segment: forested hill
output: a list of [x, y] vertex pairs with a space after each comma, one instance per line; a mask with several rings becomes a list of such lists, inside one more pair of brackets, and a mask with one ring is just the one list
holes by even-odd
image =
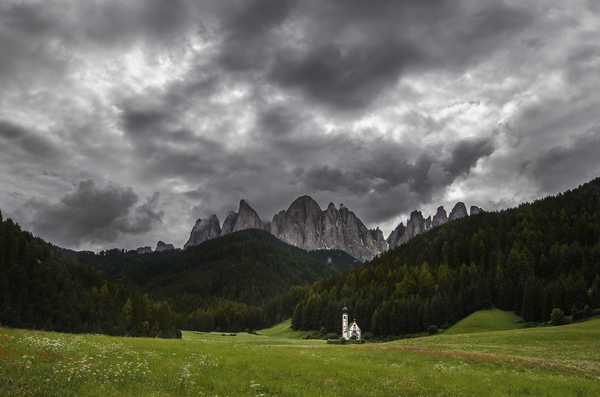
[[72, 332], [91, 332], [121, 335], [173, 337], [178, 335], [176, 324], [177, 318], [166, 301], [156, 301], [143, 294], [127, 290], [115, 283], [105, 274], [92, 267], [63, 256], [62, 251], [27, 232], [21, 230], [19, 226], [10, 219], [3, 221], [0, 213], [0, 325], [6, 326]]
[[118, 250], [103, 251], [98, 255], [87, 252], [78, 252], [77, 256], [80, 262], [89, 263], [117, 277], [132, 288], [137, 288], [171, 300], [178, 311], [184, 312], [199, 306], [206, 306], [207, 300], [218, 298], [241, 302], [251, 305], [262, 305], [270, 298], [287, 291], [293, 286], [310, 283], [336, 273], [335, 263], [328, 264], [325, 256], [314, 256], [307, 252], [283, 242], [265, 231], [254, 229], [248, 229], [223, 236], [183, 250], [175, 250], [158, 253], [140, 254]]
[[302, 291], [298, 286], [308, 284], [336, 273], [340, 270], [361, 265], [358, 261], [347, 254], [336, 251], [328, 252], [308, 252], [283, 242], [265, 231], [254, 229], [248, 229], [210, 240], [186, 249], [146, 254], [116, 250], [104, 251], [97, 255], [89, 252], [79, 252], [74, 254], [79, 262], [88, 263], [116, 278], [129, 289], [148, 294], [157, 299], [166, 299], [178, 314], [178, 327], [205, 331], [216, 330], [233, 331], [266, 327], [290, 317]]
[[71, 332], [93, 332], [139, 336], [175, 336], [177, 327], [204, 330], [238, 330], [265, 327], [290, 316], [302, 290], [292, 287], [310, 283], [337, 272], [339, 267], [361, 264], [345, 254], [331, 253], [336, 259], [328, 262], [324, 253], [312, 254], [282, 242], [268, 233], [258, 230], [244, 230], [187, 249], [148, 254], [110, 250], [97, 255], [90, 252], [77, 252], [58, 248], [24, 231], [10, 219], [3, 221], [0, 213], [0, 325]]
[[340, 307], [347, 305], [363, 330], [378, 335], [399, 335], [422, 331], [430, 325], [444, 326], [455, 322], [475, 310], [492, 306], [515, 311], [529, 321], [547, 321], [554, 307], [576, 316], [600, 306], [600, 177], [576, 189], [504, 211], [485, 213], [451, 222], [416, 237], [400, 247], [380, 255], [360, 268], [315, 283], [296, 307], [292, 321], [295, 329], [319, 329], [324, 326], [329, 332], [337, 331]]

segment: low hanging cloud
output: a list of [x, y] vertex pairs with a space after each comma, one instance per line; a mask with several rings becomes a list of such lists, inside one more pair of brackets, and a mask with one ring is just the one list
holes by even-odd
[[163, 212], [156, 209], [159, 197], [157, 193], [141, 204], [139, 198], [132, 188], [113, 185], [98, 186], [91, 180], [80, 182], [75, 191], [66, 194], [57, 202], [46, 202], [39, 199], [30, 201], [27, 205], [31, 212], [30, 224], [37, 233], [48, 238], [59, 245], [72, 246], [78, 246], [83, 242], [95, 244], [111, 243], [119, 240], [123, 235], [144, 233], [149, 231], [162, 220]]

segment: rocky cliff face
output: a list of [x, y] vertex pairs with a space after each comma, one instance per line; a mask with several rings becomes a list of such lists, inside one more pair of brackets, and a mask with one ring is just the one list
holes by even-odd
[[212, 215], [207, 219], [198, 219], [195, 224], [190, 234], [189, 240], [185, 243], [184, 248], [201, 244], [204, 241], [218, 237], [221, 235], [221, 229], [219, 220], [216, 215]]
[[266, 230], [267, 228], [253, 208], [244, 200], [240, 200], [238, 212], [230, 212], [223, 223], [223, 227], [221, 231], [221, 235], [225, 235], [231, 233], [242, 230], [251, 229], [261, 229]]
[[366, 260], [387, 249], [387, 244], [380, 229], [369, 230], [355, 214], [342, 205], [338, 210], [333, 203], [329, 204], [326, 210], [322, 210], [318, 204], [310, 196], [302, 196], [295, 200], [286, 211], [281, 211], [274, 216], [271, 223], [270, 232], [275, 236], [291, 244], [307, 250], [324, 249], [341, 249], [359, 259]]
[[237, 231], [253, 228], [266, 230], [278, 238], [288, 243], [307, 250], [326, 249], [341, 249], [362, 260], [370, 259], [377, 254], [386, 250], [388, 245], [380, 229], [368, 229], [358, 217], [343, 205], [338, 210], [332, 202], [326, 210], [322, 210], [318, 204], [310, 196], [301, 196], [293, 202], [287, 210], [283, 210], [276, 214], [270, 223], [264, 223], [255, 211], [245, 200], [241, 200], [238, 212], [230, 212], [224, 221], [222, 229], [217, 233], [218, 219], [214, 215], [210, 218], [213, 222], [198, 221], [195, 226], [185, 247], [196, 245], [208, 239], [213, 238]]
[[464, 217], [468, 216], [468, 215], [465, 204], [462, 202], [457, 202], [453, 208], [449, 216], [449, 221], [455, 220]]
[[401, 222], [396, 229], [389, 236], [387, 241], [390, 247], [395, 247], [404, 243], [416, 236], [431, 228], [431, 218], [424, 219], [421, 211], [413, 211], [410, 215], [410, 217], [405, 228]]
[[441, 206], [437, 208], [437, 212], [436, 213], [433, 217], [432, 226], [435, 227], [439, 226], [447, 222], [448, 221], [447, 214], [443, 206]]
[[158, 241], [155, 251], [156, 252], [161, 252], [173, 250], [176, 248], [173, 245], [173, 244], [162, 242], [164, 241]]
[[402, 222], [400, 222], [396, 228], [392, 231], [388, 237], [387, 242], [390, 248], [391, 248], [395, 247], [404, 243], [408, 240], [405, 232], [406, 228]]
[[302, 196], [295, 200], [286, 211], [281, 211], [274, 216], [271, 223], [270, 232], [276, 237], [293, 245], [309, 250], [323, 248], [321, 242], [321, 216], [322, 212], [320, 207], [313, 199], [308, 196]]
[[[391, 247], [401, 245], [419, 234], [452, 220], [467, 216], [465, 203], [460, 202], [455, 205], [448, 218], [443, 206], [438, 207], [435, 215], [424, 218], [421, 211], [413, 211], [405, 226], [401, 222], [386, 240], [380, 228], [368, 229], [360, 219], [350, 210], [341, 204], [339, 209], [331, 202], [324, 211], [310, 196], [300, 196], [286, 209], [275, 214], [271, 222], [265, 223], [251, 206], [244, 200], [240, 200], [238, 212], [230, 212], [220, 228], [217, 216], [213, 215], [206, 220], [198, 219], [184, 248], [202, 243], [207, 240], [238, 231], [252, 228], [266, 230], [283, 241], [306, 250], [329, 249], [340, 249], [362, 260], [368, 260]], [[481, 212], [480, 208], [473, 206], [470, 214]]]
[[483, 210], [479, 207], [475, 206], [471, 206], [470, 209], [470, 216], [477, 215], [483, 212]]
[[[408, 241], [417, 235], [431, 229], [442, 225], [449, 221], [468, 216], [465, 204], [459, 201], [453, 208], [448, 218], [446, 212], [443, 206], [437, 208], [436, 214], [425, 219], [420, 211], [413, 211], [405, 227], [402, 222], [392, 231], [388, 237], [387, 242], [390, 248], [398, 246]], [[471, 210], [471, 216], [483, 212], [481, 208], [472, 205]]]
[[142, 247], [138, 247], [136, 250], [137, 254], [149, 254], [153, 252], [151, 247], [149, 246], [146, 246]]

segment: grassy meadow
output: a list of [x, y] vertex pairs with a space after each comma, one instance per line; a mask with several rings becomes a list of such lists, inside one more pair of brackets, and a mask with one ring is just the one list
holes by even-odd
[[0, 328], [0, 396], [471, 396], [475, 395], [498, 396], [600, 396], [600, 318], [589, 321], [557, 327], [534, 328], [459, 334], [444, 334], [377, 344], [349, 345], [327, 345], [324, 341], [301, 339], [302, 333], [290, 330], [288, 322], [255, 334], [231, 334], [185, 332], [181, 340], [112, 337], [100, 335], [78, 335]]
[[444, 332], [446, 334], [459, 334], [507, 330], [523, 328], [524, 324], [522, 318], [513, 312], [500, 310], [495, 308], [494, 309], [482, 310], [473, 313], [458, 322]]

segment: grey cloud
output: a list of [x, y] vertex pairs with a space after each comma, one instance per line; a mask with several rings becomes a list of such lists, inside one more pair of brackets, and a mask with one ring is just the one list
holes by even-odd
[[[572, 7], [557, 1], [510, 2], [465, 0], [361, 1], [357, 0], [255, 1], [109, 1], [101, 2], [58, 2], [59, 6], [31, 1], [5, 2], [0, 5], [0, 119], [0, 184], [21, 195], [19, 201], [0, 191], [0, 205], [15, 214], [15, 206], [32, 197], [53, 197], [58, 199], [30, 200], [30, 212], [40, 219], [33, 226], [51, 240], [65, 244], [133, 244], [144, 239], [184, 240], [195, 217], [216, 213], [221, 217], [243, 197], [251, 201], [264, 219], [286, 206], [297, 196], [308, 193], [322, 203], [343, 202], [368, 223], [391, 222], [397, 215], [447, 199], [448, 192], [473, 195], [468, 201], [491, 209], [568, 187], [599, 171], [593, 148], [598, 146], [598, 32], [593, 26], [595, 2], [582, 0]], [[108, 202], [99, 219], [83, 210], [95, 196]], [[84, 180], [105, 180], [107, 175], [118, 184], [105, 186], [85, 183], [64, 196], [65, 188]], [[176, 65], [173, 76], [161, 75], [162, 61]], [[456, 104], [480, 103], [465, 111]], [[125, 73], [116, 72], [105, 65], [123, 66]]]
[[240, 7], [229, 7], [225, 6], [220, 9], [220, 13], [225, 37], [218, 61], [224, 67], [233, 71], [243, 71], [258, 68], [265, 64], [268, 58], [264, 55], [274, 50], [278, 45], [278, 39], [271, 34], [272, 30], [281, 25], [289, 15], [298, 0], [252, 0], [246, 2], [242, 2]]
[[341, 109], [356, 109], [363, 108], [387, 86], [394, 84], [396, 79], [404, 67], [414, 62], [419, 52], [417, 48], [399, 43], [379, 43], [359, 48], [344, 49], [331, 44], [311, 49], [306, 53], [283, 53], [276, 61], [271, 74], [273, 80], [282, 85], [293, 88], [299, 88], [311, 97]]
[[300, 109], [291, 109], [286, 106], [274, 106], [268, 107], [260, 113], [258, 123], [256, 127], [257, 131], [260, 135], [264, 134], [276, 136], [284, 136], [293, 133], [298, 126], [305, 122], [302, 118]]
[[238, 7], [226, 7], [222, 10], [224, 23], [226, 29], [230, 36], [229, 39], [238, 39], [247, 40], [258, 36], [279, 25], [289, 16], [291, 11], [299, 0], [250, 0], [240, 3]]
[[493, 143], [490, 139], [484, 138], [478, 138], [476, 139], [464, 140], [455, 145], [452, 151], [451, 159], [445, 167], [450, 174], [457, 176], [468, 172], [480, 158], [491, 155], [495, 149]]
[[540, 184], [544, 192], [552, 193], [565, 190], [576, 186], [600, 175], [600, 161], [598, 160], [600, 153], [600, 124], [582, 136], [577, 137], [566, 145], [553, 147], [534, 161], [528, 164], [527, 170], [532, 172], [536, 179]]
[[63, 2], [62, 6], [43, 7], [33, 2], [7, 3], [2, 8], [3, 18], [11, 28], [40, 38], [40, 35], [46, 35], [61, 40], [68, 45], [87, 45], [86, 40], [100, 44], [120, 46], [131, 40], [150, 40], [162, 42], [179, 38], [194, 22], [196, 9], [191, 2], [180, 0], [166, 2], [159, 0], [134, 0], [126, 2], [110, 0], [102, 2], [86, 2], [78, 4], [67, 4]]
[[[326, 3], [309, 1], [298, 4], [281, 3], [276, 13], [255, 15], [256, 7], [249, 7], [244, 14], [238, 13], [235, 20], [241, 20], [245, 23], [228, 25], [230, 39], [222, 50], [223, 65], [235, 70], [269, 70], [268, 78], [281, 86], [302, 92], [308, 96], [334, 108], [345, 110], [363, 109], [387, 89], [394, 86], [397, 79], [405, 72], [464, 66], [472, 63], [499, 47], [505, 41], [528, 26], [532, 18], [529, 10], [491, 2], [478, 3], [441, 1], [428, 2], [408, 1], [400, 2], [378, 1], [366, 3], [359, 1], [335, 1]], [[287, 28], [274, 30], [282, 25]]]
[[98, 186], [90, 179], [79, 183], [75, 191], [65, 195], [57, 202], [47, 202], [37, 199], [30, 201], [27, 205], [31, 212], [29, 223], [35, 233], [47, 238], [51, 236], [51, 241], [71, 247], [78, 246], [84, 243], [107, 243], [117, 241], [125, 234], [134, 234], [147, 232], [162, 220], [163, 213], [156, 210], [158, 195], [156, 194], [138, 206], [139, 198], [132, 188], [127, 188], [114, 185]]
[[16, 147], [26, 154], [39, 158], [47, 160], [57, 157], [60, 153], [59, 148], [49, 140], [44, 137], [42, 133], [32, 131], [21, 126], [4, 120], [0, 120], [0, 138], [7, 147]]
[[[380, 222], [428, 203], [438, 194], [453, 183], [459, 176], [466, 176], [479, 159], [489, 156], [493, 151], [493, 145], [489, 139], [479, 139], [475, 140], [464, 140], [451, 147], [448, 157], [443, 157], [442, 153], [437, 153], [439, 148], [422, 148], [423, 152], [414, 162], [409, 161], [405, 146], [392, 142], [382, 142], [370, 145], [369, 155], [362, 159], [353, 157], [343, 158], [341, 162], [334, 165], [319, 166], [311, 169], [302, 176], [304, 182], [309, 189], [334, 192], [338, 194], [352, 194], [352, 201], [361, 211], [369, 222]], [[348, 150], [347, 146], [329, 148], [343, 152]], [[396, 196], [399, 188], [404, 197]]]
[[364, 194], [369, 188], [369, 182], [366, 177], [355, 172], [342, 170], [325, 165], [313, 168], [306, 173], [303, 177], [303, 182], [310, 188], [319, 191], [327, 191], [334, 192], [338, 190], [343, 189], [356, 194]]

